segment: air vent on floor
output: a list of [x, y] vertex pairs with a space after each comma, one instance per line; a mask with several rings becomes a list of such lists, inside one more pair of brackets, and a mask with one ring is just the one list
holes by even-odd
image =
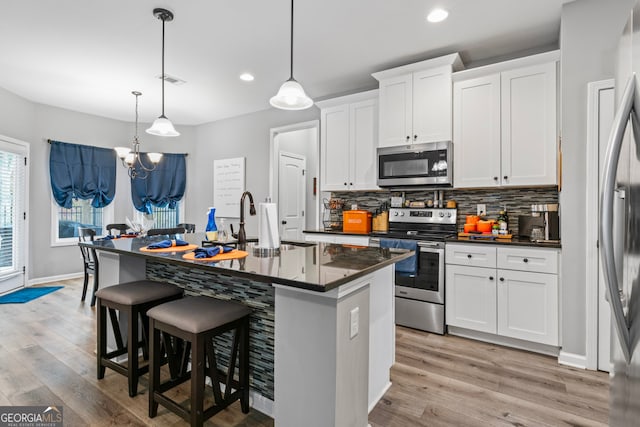
[[[187, 82], [179, 78], [171, 76], [165, 73], [164, 78], [164, 80], [168, 83], [170, 83], [176, 85], [181, 85], [186, 83]], [[155, 78], [161, 79], [162, 77], [163, 76], [159, 75]]]

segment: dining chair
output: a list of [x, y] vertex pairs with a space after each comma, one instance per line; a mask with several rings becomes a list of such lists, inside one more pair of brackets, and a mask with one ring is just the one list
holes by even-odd
[[180, 226], [172, 228], [161, 228], [151, 229], [147, 231], [147, 236], [164, 235], [169, 235], [169, 236], [177, 234], [184, 234], [185, 232], [185, 228]]
[[195, 231], [195, 224], [189, 223], [180, 223], [182, 224], [178, 224], [177, 227], [182, 227], [184, 228], [186, 233], [194, 233]]
[[113, 224], [108, 224], [105, 228], [108, 234], [108, 235], [112, 235], [112, 230], [117, 230], [119, 235], [123, 234], [127, 234], [126, 233], [129, 228], [130, 227], [126, 224], [122, 223], [117, 223]]
[[[84, 280], [81, 301], [85, 301], [88, 286], [89, 274], [93, 274], [93, 288], [91, 302], [92, 307], [95, 305], [96, 299], [95, 293], [98, 289], [99, 285], [98, 260], [95, 249], [82, 246], [80, 246], [84, 265]], [[92, 228], [79, 227], [78, 230], [79, 242], [93, 242], [97, 232]]]

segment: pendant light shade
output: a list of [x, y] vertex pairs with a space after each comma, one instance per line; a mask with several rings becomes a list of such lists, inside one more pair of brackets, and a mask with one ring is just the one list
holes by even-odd
[[152, 135], [170, 137], [178, 136], [181, 134], [176, 131], [173, 125], [165, 115], [164, 110], [164, 98], [165, 74], [164, 70], [165, 56], [165, 21], [172, 21], [174, 17], [173, 13], [165, 9], [157, 8], [153, 10], [154, 16], [162, 21], [162, 72], [161, 76], [162, 88], [162, 114], [155, 120], [150, 128], [146, 129], [146, 132]]
[[180, 135], [180, 133], [176, 131], [172, 123], [163, 115], [162, 115], [155, 120], [150, 128], [146, 129], [147, 133], [158, 136], [166, 136], [171, 137]]
[[308, 108], [313, 105], [312, 99], [308, 97], [300, 84], [295, 79], [291, 78], [282, 84], [277, 94], [270, 99], [270, 104], [277, 108], [287, 110], [300, 110]]
[[290, 78], [282, 84], [277, 94], [270, 99], [270, 104], [274, 107], [286, 110], [300, 110], [308, 108], [313, 105], [313, 100], [307, 96], [301, 85], [293, 78], [293, 32], [294, 10], [294, 5], [293, 0], [291, 0], [291, 19], [290, 42]]

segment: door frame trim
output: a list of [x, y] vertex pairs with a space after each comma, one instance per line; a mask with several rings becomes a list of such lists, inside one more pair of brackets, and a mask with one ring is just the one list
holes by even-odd
[[29, 237], [30, 212], [29, 208], [30, 186], [30, 165], [31, 161], [30, 150], [30, 143], [28, 142], [0, 134], [0, 139], [6, 142], [14, 144], [24, 148], [26, 159], [24, 183], [24, 210], [27, 214], [24, 224], [23, 265], [25, 268], [22, 287], [29, 286], [30, 265], [29, 260], [29, 247], [30, 249]]
[[[320, 168], [320, 137], [319, 132], [320, 124], [318, 119], [274, 128], [270, 128], [269, 178], [269, 197], [272, 202], [277, 203], [278, 201], [277, 191], [278, 181], [277, 171], [279, 148], [279, 143], [276, 138], [279, 134], [294, 131], [308, 129], [314, 129], [316, 144], [316, 152], [315, 167], [319, 174]], [[314, 228], [320, 229], [320, 205], [319, 188], [315, 197], [315, 221]], [[309, 168], [310, 159], [307, 159], [307, 168]]]
[[588, 83], [587, 92], [587, 138], [586, 161], [586, 243], [585, 247], [586, 267], [586, 335], [585, 340], [586, 362], [586, 368], [592, 370], [598, 370], [598, 280], [599, 276], [598, 263], [599, 252], [598, 248], [599, 212], [599, 152], [598, 137], [599, 133], [598, 122], [599, 109], [598, 94], [601, 90], [615, 89], [613, 79], [607, 79]]

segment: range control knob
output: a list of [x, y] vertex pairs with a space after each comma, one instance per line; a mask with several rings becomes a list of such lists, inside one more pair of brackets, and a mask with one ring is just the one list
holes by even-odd
[[452, 216], [451, 212], [448, 212], [447, 214], [447, 218], [448, 216], [449, 218]]
[[393, 215], [396, 216], [398, 216], [398, 212], [396, 211], [394, 211]]
[[442, 212], [440, 212], [439, 215], [440, 217], [444, 217], [444, 213]]
[[400, 212], [400, 216], [404, 216], [406, 214], [404, 212]]

